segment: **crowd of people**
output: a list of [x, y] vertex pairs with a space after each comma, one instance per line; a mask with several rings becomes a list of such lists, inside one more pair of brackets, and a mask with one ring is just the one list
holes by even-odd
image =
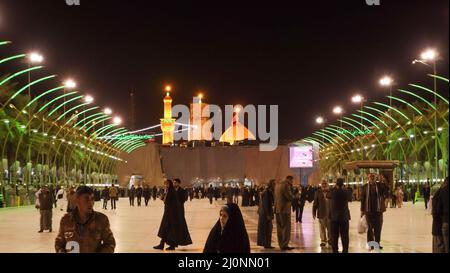
[[[369, 173], [368, 182], [358, 189], [355, 200], [355, 188], [345, 184], [342, 178], [337, 179], [332, 187], [324, 180], [319, 186], [293, 187], [293, 177], [289, 176], [283, 181], [270, 180], [267, 185], [256, 187], [210, 187], [182, 188], [180, 179], [166, 180], [163, 187], [133, 186], [127, 191], [131, 207], [137, 199], [137, 206], [141, 206], [142, 196], [146, 207], [150, 199], [164, 201], [164, 212], [157, 235], [161, 243], [153, 248], [158, 249], [174, 250], [179, 246], [186, 246], [192, 243], [185, 217], [184, 202], [197, 198], [209, 198], [210, 202], [214, 199], [222, 198], [227, 203], [219, 210], [219, 218], [209, 234], [203, 250], [207, 253], [242, 253], [250, 252], [249, 239], [238, 201], [241, 195], [241, 206], [258, 206], [257, 245], [269, 249], [273, 249], [272, 242], [273, 220], [276, 224], [278, 245], [281, 250], [290, 250], [295, 249], [289, 245], [291, 232], [291, 212], [296, 222], [301, 223], [306, 202], [312, 203], [312, 217], [319, 220], [321, 247], [331, 247], [333, 252], [338, 253], [338, 239], [341, 237], [343, 254], [349, 251], [349, 222], [351, 218], [348, 202], [360, 201], [360, 216], [367, 224], [367, 242], [376, 242], [381, 250], [381, 234], [383, 223], [383, 214], [391, 202], [391, 207], [400, 207], [404, 197], [402, 185], [396, 185], [396, 190], [392, 191], [385, 176]], [[68, 241], [77, 241], [80, 252], [114, 252], [115, 240], [109, 225], [108, 217], [102, 213], [93, 211], [94, 202], [103, 199], [102, 208], [106, 210], [110, 200], [112, 210], [116, 209], [116, 202], [123, 194], [118, 187], [112, 185], [99, 191], [86, 186], [52, 189], [43, 185], [36, 193], [36, 207], [40, 212], [40, 233], [46, 230], [52, 233], [52, 209], [56, 208], [67, 212], [61, 220], [58, 235], [55, 242], [56, 252], [67, 252], [66, 245]], [[448, 178], [440, 185], [426, 185], [421, 189], [414, 189], [423, 195], [426, 206], [430, 206], [433, 217], [432, 233], [433, 237], [433, 252], [439, 253], [448, 252]], [[394, 191], [397, 198], [392, 197]]]

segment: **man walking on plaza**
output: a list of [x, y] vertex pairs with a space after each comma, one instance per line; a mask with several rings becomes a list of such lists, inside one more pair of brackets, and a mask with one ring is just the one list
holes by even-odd
[[342, 242], [343, 249], [342, 253], [348, 253], [349, 243], [349, 228], [350, 212], [348, 207], [348, 203], [350, 198], [348, 194], [348, 190], [344, 188], [344, 181], [342, 178], [338, 178], [336, 182], [336, 187], [329, 192], [327, 197], [329, 197], [330, 201], [330, 224], [331, 242], [333, 253], [338, 253], [338, 240], [340, 235]]
[[271, 246], [273, 225], [274, 212], [273, 208], [274, 202], [274, 193], [273, 193], [275, 185], [275, 179], [270, 180], [267, 188], [263, 192], [259, 203], [258, 212], [259, 216], [258, 220], [257, 241], [257, 246], [262, 246], [267, 249], [275, 248]]
[[329, 213], [329, 200], [326, 196], [328, 192], [328, 184], [326, 181], [322, 181], [321, 187], [315, 193], [313, 205], [313, 219], [316, 219], [316, 216], [319, 220], [320, 226], [321, 247], [326, 246], [327, 242], [331, 247], [331, 239]]
[[[386, 210], [384, 200], [386, 188], [384, 183], [376, 183], [375, 176], [374, 172], [368, 175], [368, 182], [363, 187], [361, 195], [361, 214], [366, 216], [366, 218], [368, 225], [367, 238], [367, 242], [375, 241], [379, 244], [380, 250], [383, 247], [380, 245], [382, 225], [383, 223], [383, 214]], [[371, 246], [371, 250], [375, 247]]]
[[423, 189], [423, 194], [425, 205], [425, 209], [428, 209], [428, 205], [430, 198], [430, 189], [429, 182], [427, 181], [424, 186]]
[[295, 248], [288, 246], [290, 240], [291, 226], [291, 203], [294, 198], [291, 188], [292, 188], [293, 178], [292, 176], [287, 176], [285, 180], [279, 183], [275, 186], [275, 209], [277, 228], [277, 233], [278, 241], [280, 249], [285, 250], [291, 250]]
[[109, 195], [111, 202], [111, 209], [114, 210], [116, 209], [116, 201], [118, 198], [118, 191], [117, 186], [116, 188], [114, 184], [112, 184], [110, 189], [109, 190]]
[[102, 194], [103, 204], [103, 209], [107, 210], [107, 204], [110, 197], [109, 196], [109, 191], [108, 187], [104, 186], [106, 187], [102, 190], [102, 192], [101, 196]]
[[[109, 221], [107, 216], [93, 210], [94, 204], [94, 193], [91, 187], [81, 186], [77, 188], [75, 196], [76, 208], [70, 213], [65, 214], [61, 220], [58, 235], [55, 241], [55, 248], [57, 253], [65, 253], [72, 250], [82, 253], [113, 253], [116, 245], [114, 237], [110, 227]], [[68, 242], [72, 247], [74, 249], [68, 249]]]
[[185, 214], [184, 203], [187, 201], [188, 197], [187, 191], [180, 186], [181, 184], [181, 183], [180, 179], [176, 178], [175, 180], [174, 178], [174, 188], [177, 195], [178, 200], [180, 204], [180, 208], [181, 214], [184, 218]]
[[437, 201], [438, 210], [440, 213], [442, 221], [442, 236], [444, 245], [445, 253], [449, 253], [449, 243], [448, 239], [449, 235], [449, 206], [448, 177], [446, 177], [440, 191], [438, 202]]
[[53, 198], [53, 194], [50, 191], [48, 187], [44, 186], [43, 186], [38, 196], [39, 201], [40, 219], [40, 230], [37, 232], [42, 233], [45, 229], [52, 233], [52, 211], [54, 202]]
[[134, 200], [136, 192], [135, 186], [133, 185], [132, 185], [129, 191], [129, 198], [130, 206], [134, 206]]
[[137, 202], [137, 206], [141, 206], [141, 201], [143, 193], [143, 190], [141, 185], [138, 185], [137, 189], [136, 187], [136, 193], [135, 191]]

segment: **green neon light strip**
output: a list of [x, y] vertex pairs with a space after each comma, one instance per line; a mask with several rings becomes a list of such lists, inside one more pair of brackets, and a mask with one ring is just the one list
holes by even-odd
[[449, 82], [449, 79], [444, 77], [442, 77], [438, 75], [428, 74], [428, 76], [441, 80], [447, 82]]
[[[111, 143], [111, 145], [114, 141], [118, 141], [118, 139], [114, 138], [110, 138], [112, 139], [107, 139], [106, 141], [107, 143]], [[126, 129], [122, 129], [124, 130], [120, 130], [115, 133], [119, 133], [117, 134], [122, 133], [129, 131]]]
[[333, 132], [329, 130], [326, 129], [328, 128], [325, 128], [320, 131], [323, 131], [328, 132], [328, 133], [333, 135], [338, 138], [342, 140], [342, 142], [346, 143], [344, 142], [346, 141], [342, 138], [337, 134], [336, 134]]
[[[330, 127], [334, 127], [334, 128], [338, 129], [338, 130], [339, 132], [344, 135], [348, 134], [349, 136], [346, 137], [350, 140], [351, 140], [355, 139], [353, 135], [349, 132], [346, 131], [346, 129], [339, 126], [338, 126], [331, 124]], [[339, 130], [343, 130], [341, 131], [339, 131]]]
[[331, 127], [331, 126], [329, 127], [324, 128], [330, 130], [331, 130], [337, 133], [338, 134], [342, 135], [343, 136], [349, 140], [351, 140], [351, 138], [350, 138], [343, 132]]
[[14, 78], [28, 72], [32, 72], [31, 71], [43, 68], [43, 66], [35, 66], [37, 67], [32, 67], [15, 73], [12, 75], [6, 78], [1, 82], [0, 81], [0, 86], [1, 86], [5, 83]]
[[14, 98], [22, 92], [35, 84], [36, 84], [43, 81], [56, 77], [56, 75], [52, 75], [50, 76], [44, 77], [30, 83], [26, 85], [19, 90], [12, 96], [10, 98], [5, 104], [6, 105], [8, 105], [9, 101], [13, 100]]
[[122, 150], [126, 151], [131, 147], [135, 145], [143, 143], [139, 140], [136, 141], [132, 142], [125, 145], [121, 148]]
[[395, 111], [405, 118], [408, 121], [410, 121], [410, 118], [403, 113], [397, 109], [386, 104], [380, 103], [378, 102], [374, 102], [374, 104], [386, 107], [386, 108], [391, 109]]
[[403, 103], [409, 106], [414, 110], [420, 115], [423, 115], [423, 113], [417, 108], [411, 104], [399, 98], [392, 96], [387, 96], [387, 97]]
[[86, 105], [91, 104], [86, 102], [84, 103], [83, 103], [72, 108], [68, 110], [64, 113], [58, 117], [56, 121], [58, 121], [69, 113], [77, 109]]
[[[351, 118], [347, 117], [343, 117], [344, 119], [355, 122], [357, 124], [362, 126], [360, 127], [364, 127], [364, 129], [366, 129], [370, 130], [371, 129], [366, 126], [368, 125], [363, 124], [360, 122]], [[361, 131], [361, 128], [358, 130]]]
[[89, 111], [91, 111], [99, 108], [100, 107], [96, 106], [88, 109], [86, 109], [71, 117], [65, 124], [65, 125], [69, 124], [72, 120], [85, 113]]
[[319, 144], [319, 147], [321, 144], [323, 149], [324, 148], [327, 146], [322, 140], [317, 139], [314, 137], [309, 137], [304, 139], [309, 140], [315, 142]]
[[0, 41], [0, 46], [7, 45], [7, 44], [11, 44], [11, 41]]
[[46, 91], [42, 93], [29, 102], [22, 110], [25, 109], [30, 106], [42, 97], [48, 94], [64, 88], [64, 86], [59, 86], [61, 87], [57, 87]]
[[110, 125], [105, 125], [105, 126], [100, 128], [93, 133], [93, 135], [99, 136], [103, 132], [109, 128], [114, 127], [117, 125], [115, 124], [108, 124]]
[[131, 145], [131, 144], [140, 142], [140, 140], [135, 140], [137, 139], [132, 140], [128, 139], [125, 139], [121, 141], [122, 142], [115, 147], [118, 149], [125, 150], [124, 148], [127, 146]]
[[60, 96], [52, 100], [43, 106], [39, 109], [38, 113], [42, 111], [50, 105], [56, 101], [64, 97], [66, 97], [70, 95], [76, 94], [77, 92], [75, 91], [73, 92], [71, 92]]
[[137, 149], [138, 148], [143, 147], [141, 146], [145, 146], [145, 144], [143, 143], [139, 144], [138, 144], [134, 146], [129, 148], [127, 152], [130, 153]]
[[351, 123], [348, 122], [344, 120], [338, 120], [341, 121], [346, 124], [351, 126], [357, 130], [358, 130], [358, 131], [362, 129], [357, 127]]
[[126, 139], [122, 139], [113, 144], [113, 147], [117, 147], [115, 148], [119, 149], [124, 145], [125, 145], [131, 141], [133, 140]]
[[370, 113], [365, 111], [358, 110], [356, 111], [368, 115], [372, 117], [381, 123], [387, 128], [389, 128], [389, 127], [383, 120], [376, 116]]
[[413, 84], [409, 84], [409, 86], [412, 86], [423, 90], [433, 94], [434, 95], [435, 95], [445, 102], [447, 104], [449, 104], [449, 101], [442, 96], [436, 92], [434, 92], [434, 91], [419, 85]]
[[314, 132], [313, 135], [315, 135], [319, 137], [322, 137], [329, 141], [329, 142], [334, 144], [339, 145], [339, 143], [330, 137], [328, 135], [321, 132]]
[[397, 124], [399, 124], [397, 120], [394, 119], [394, 118], [387, 114], [385, 112], [373, 107], [368, 106], [364, 106], [365, 108], [373, 110], [389, 118]]
[[[82, 119], [76, 123], [73, 127], [74, 128], [78, 126], [86, 120], [88, 120], [89, 119], [100, 115], [105, 116], [105, 114], [101, 112], [102, 113], [96, 113]], [[81, 130], [83, 127], [85, 126], [81, 127]], [[86, 124], [89, 122], [84, 123]]]
[[84, 96], [81, 95], [76, 97], [75, 97], [64, 102], [54, 109], [48, 114], [48, 118], [49, 117], [53, 114], [59, 109], [65, 105], [71, 102], [81, 98]]
[[[123, 130], [124, 131], [126, 132], [128, 130], [123, 127], [120, 128], [117, 128], [109, 132], [100, 138], [105, 139], [114, 139], [111, 135], [111, 134], [120, 132], [121, 134]], [[111, 136], [111, 138], [106, 138], [109, 136]]]
[[363, 116], [353, 113], [352, 116], [356, 118], [361, 118], [366, 121], [373, 125], [375, 127], [379, 130], [380, 130], [380, 127], [375, 123], [371, 120]]
[[6, 58], [5, 58], [1, 60], [0, 59], [0, 64], [16, 59], [22, 58], [26, 56], [26, 54], [20, 54], [18, 55], [13, 56]]
[[[96, 136], [94, 137], [101, 139], [99, 140], [106, 142], [104, 143], [108, 143], [108, 140], [112, 140], [109, 138], [105, 138], [108, 136], [112, 133], [121, 131], [125, 130], [125, 131], [127, 130], [123, 127], [119, 128], [114, 128], [116, 129], [109, 128], [103, 132], [104, 135], [100, 137]], [[108, 131], [109, 130], [111, 131]]]
[[93, 127], [99, 124], [104, 121], [109, 120], [107, 119], [112, 119], [110, 118], [112, 117], [108, 116], [104, 118], [100, 117], [98, 117], [103, 119], [98, 119], [98, 121], [97, 118], [90, 121], [91, 122], [93, 122], [95, 120], [97, 120], [96, 122], [86, 129], [86, 133], [87, 132]]
[[410, 92], [406, 90], [400, 89], [397, 90], [400, 92], [405, 93], [413, 96], [420, 99], [421, 100], [426, 103], [434, 110], [436, 110], [436, 107], [425, 99], [418, 95], [414, 93]]

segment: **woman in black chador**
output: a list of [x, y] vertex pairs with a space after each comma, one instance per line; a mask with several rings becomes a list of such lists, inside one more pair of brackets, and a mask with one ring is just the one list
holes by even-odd
[[205, 253], [250, 253], [250, 245], [248, 236], [242, 215], [237, 204], [229, 203], [220, 209], [220, 218], [212, 229], [209, 235], [203, 251]]
[[170, 246], [165, 250], [173, 250], [180, 245], [183, 246], [192, 244], [192, 243], [188, 229], [185, 219], [182, 213], [182, 209], [176, 194], [173, 184], [172, 180], [166, 180], [165, 185], [166, 189], [164, 197], [164, 212], [160, 227], [157, 236], [161, 238], [161, 243], [153, 248], [158, 249], [163, 249], [165, 243]]

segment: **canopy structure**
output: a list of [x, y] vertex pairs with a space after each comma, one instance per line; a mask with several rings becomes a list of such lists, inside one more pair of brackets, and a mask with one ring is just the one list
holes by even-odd
[[391, 170], [398, 166], [401, 162], [397, 160], [356, 160], [358, 161], [353, 161], [345, 162], [343, 167], [345, 170], [364, 169], [384, 169]]

